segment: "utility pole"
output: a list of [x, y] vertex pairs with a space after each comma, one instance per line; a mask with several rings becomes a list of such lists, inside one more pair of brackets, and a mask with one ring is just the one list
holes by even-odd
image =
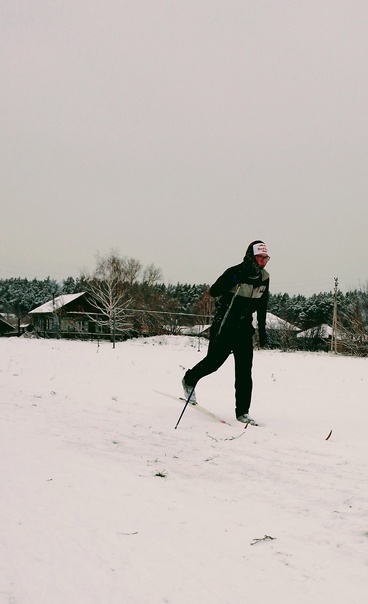
[[337, 351], [337, 303], [338, 283], [338, 279], [336, 276], [334, 279], [335, 283], [334, 294], [333, 317], [332, 322], [332, 328], [331, 347], [331, 351], [336, 353]]

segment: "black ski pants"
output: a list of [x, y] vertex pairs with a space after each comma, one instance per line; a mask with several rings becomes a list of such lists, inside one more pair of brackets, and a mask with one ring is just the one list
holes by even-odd
[[235, 371], [235, 410], [236, 418], [248, 412], [251, 404], [252, 388], [253, 339], [253, 334], [248, 331], [233, 329], [234, 330], [225, 331], [219, 336], [211, 337], [206, 357], [197, 364], [191, 369], [187, 371], [184, 377], [187, 384], [193, 387], [197, 384], [200, 379], [218, 370], [232, 353], [234, 357]]

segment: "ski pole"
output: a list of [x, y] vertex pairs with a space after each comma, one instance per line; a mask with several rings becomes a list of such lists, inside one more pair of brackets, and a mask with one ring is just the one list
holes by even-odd
[[232, 299], [226, 312], [223, 318], [218, 331], [217, 334], [218, 337], [225, 323], [230, 312], [235, 299], [239, 291], [241, 283], [240, 285], [240, 282], [237, 286]]
[[175, 426], [175, 428], [176, 430], [182, 417], [188, 405], [195, 388], [195, 386], [193, 386], [188, 397], [185, 402], [183, 409]]

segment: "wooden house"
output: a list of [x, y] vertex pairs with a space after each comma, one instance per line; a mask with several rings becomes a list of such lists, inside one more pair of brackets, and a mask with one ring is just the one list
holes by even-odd
[[73, 294], [64, 294], [59, 296], [32, 310], [29, 314], [32, 319], [33, 326], [35, 333], [48, 337], [57, 337], [84, 338], [95, 337], [104, 335], [104, 329], [100, 327], [95, 319], [97, 314], [96, 309], [88, 300], [85, 292]]

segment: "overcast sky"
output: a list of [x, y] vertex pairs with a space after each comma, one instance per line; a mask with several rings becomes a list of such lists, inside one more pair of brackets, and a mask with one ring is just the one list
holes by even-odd
[[263, 238], [270, 250], [271, 291], [307, 295], [332, 289], [337, 276], [342, 290], [364, 287], [368, 281], [368, 0], [53, 0], [0, 0], [1, 130], [1, 239], [0, 278], [15, 277], [63, 279], [94, 268], [97, 252], [106, 256], [111, 249], [161, 268], [165, 282], [211, 283], [228, 267], [241, 261], [249, 241]]

